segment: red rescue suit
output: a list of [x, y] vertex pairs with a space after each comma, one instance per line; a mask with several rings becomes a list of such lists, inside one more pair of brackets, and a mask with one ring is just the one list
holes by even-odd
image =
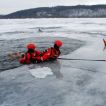
[[60, 50], [56, 50], [56, 49], [52, 47], [48, 49], [42, 53], [40, 54], [42, 55], [35, 58], [39, 61], [43, 61], [54, 60], [58, 58], [60, 54]]
[[104, 44], [106, 47], [106, 40], [103, 39]]
[[24, 55], [19, 61], [21, 64], [27, 64], [36, 63], [36, 57], [40, 55], [40, 51], [35, 50], [33, 53], [28, 52], [27, 51]]

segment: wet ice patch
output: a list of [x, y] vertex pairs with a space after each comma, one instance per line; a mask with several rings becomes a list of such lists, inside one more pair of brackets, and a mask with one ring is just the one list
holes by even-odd
[[37, 78], [44, 78], [48, 76], [49, 75], [53, 75], [53, 74], [50, 68], [46, 67], [42, 68], [40, 68], [28, 70], [31, 74], [33, 76]]

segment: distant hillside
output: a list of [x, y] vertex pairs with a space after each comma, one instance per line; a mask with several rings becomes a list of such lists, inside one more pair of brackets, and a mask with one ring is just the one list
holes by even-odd
[[89, 17], [87, 18], [102, 17], [106, 17], [106, 5], [93, 5], [89, 6], [83, 5], [79, 5], [75, 6], [64, 6], [50, 7], [46, 7], [36, 8], [24, 10], [18, 11], [4, 16], [0, 16], [0, 18], [11, 18], [9, 19], [18, 18], [72, 18], [76, 17], [77, 19], [77, 17], [81, 18], [81, 17], [85, 18]]
[[0, 18], [3, 18], [4, 16], [5, 15], [0, 15]]

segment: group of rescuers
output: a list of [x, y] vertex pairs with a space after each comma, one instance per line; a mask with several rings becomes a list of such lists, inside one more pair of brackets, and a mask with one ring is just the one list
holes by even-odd
[[54, 47], [51, 47], [46, 50], [42, 52], [41, 52], [38, 50], [36, 50], [36, 45], [33, 43], [31, 43], [27, 44], [26, 48], [27, 46], [27, 52], [23, 54], [19, 60], [20, 63], [23, 64], [30, 64], [34, 63], [32, 64], [37, 63], [44, 62], [50, 60], [55, 60], [59, 57], [60, 53], [61, 55], [60, 48], [62, 45], [62, 41], [60, 40], [55, 40], [54, 43]]

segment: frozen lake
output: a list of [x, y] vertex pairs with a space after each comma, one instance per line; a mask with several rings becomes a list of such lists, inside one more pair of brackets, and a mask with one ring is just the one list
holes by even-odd
[[0, 58], [0, 106], [105, 106], [106, 104], [106, 62], [96, 61], [81, 61], [60, 60], [47, 63], [31, 65], [25, 66], [27, 65], [21, 66], [17, 60], [9, 60], [7, 56], [8, 53], [19, 51], [21, 52], [25, 52], [25, 45], [29, 42], [34, 42], [38, 45], [38, 49], [43, 50], [53, 45], [53, 41], [56, 39], [61, 39], [64, 43], [61, 49], [62, 53], [61, 57], [66, 58], [70, 58], [93, 59], [106, 59], [106, 51], [103, 44], [102, 39], [106, 39], [106, 20], [104, 17], [103, 19], [99, 18], [95, 19], [95, 18], [91, 19], [87, 18], [83, 19], [83, 18], [77, 19], [79, 18], [73, 18], [63, 19], [65, 18], [58, 19], [22, 19], [20, 20], [16, 19], [8, 20], [10, 19], [4, 20], [0, 20], [0, 53], [1, 51]]

